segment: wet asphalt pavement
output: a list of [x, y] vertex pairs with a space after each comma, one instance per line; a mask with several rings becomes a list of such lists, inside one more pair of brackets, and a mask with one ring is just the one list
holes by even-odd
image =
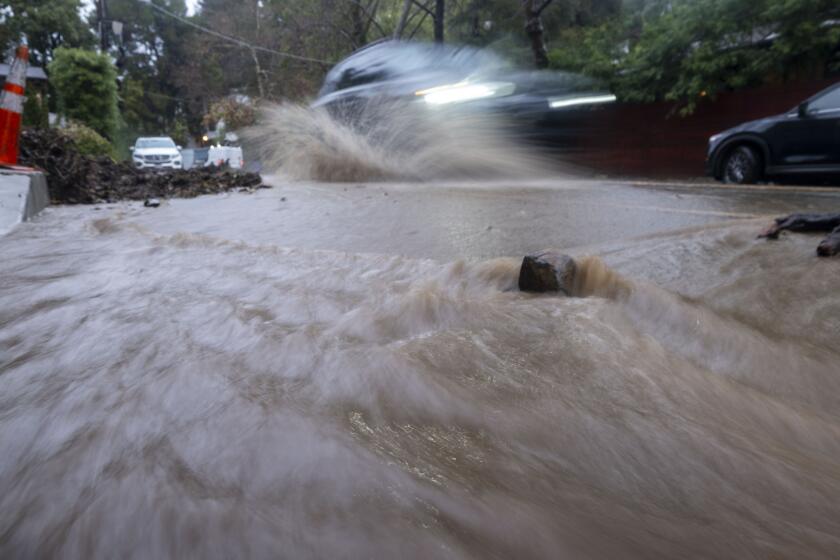
[[[710, 184], [561, 179], [524, 182], [466, 183], [377, 183], [357, 184], [287, 183], [275, 178], [268, 178], [275, 188], [252, 195], [234, 194], [190, 200], [169, 200], [159, 209], [144, 209], [135, 204], [104, 205], [100, 208], [127, 208], [133, 220], [160, 234], [188, 232], [232, 240], [309, 249], [388, 254], [444, 260], [514, 256], [546, 248], [593, 247], [604, 243], [755, 219], [757, 229], [773, 217], [792, 212], [840, 212], [840, 189], [772, 186], [738, 187]], [[91, 207], [51, 210], [91, 215]]]

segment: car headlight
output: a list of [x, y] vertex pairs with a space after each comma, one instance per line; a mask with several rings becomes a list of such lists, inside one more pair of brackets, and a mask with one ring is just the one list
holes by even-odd
[[612, 94], [604, 94], [602, 95], [577, 95], [554, 98], [549, 98], [548, 101], [550, 109], [557, 109], [581, 105], [588, 105], [610, 103], [615, 102], [617, 98]]
[[415, 95], [423, 98], [426, 103], [432, 105], [441, 105], [475, 100], [489, 97], [509, 95], [515, 90], [515, 84], [504, 82], [494, 82], [478, 83], [460, 82], [458, 83], [435, 87], [417, 91]]

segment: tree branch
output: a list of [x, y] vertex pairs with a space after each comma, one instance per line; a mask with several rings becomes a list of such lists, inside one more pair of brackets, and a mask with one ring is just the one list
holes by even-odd
[[403, 6], [401, 11], [399, 20], [394, 32], [393, 37], [395, 39], [399, 39], [404, 31], [407, 24], [411, 5], [412, 5], [412, 0], [404, 0]]
[[367, 8], [363, 3], [358, 0], [344, 0], [359, 7], [366, 17], [368, 22], [367, 26], [368, 28], [372, 24], [376, 27], [379, 32], [384, 38], [387, 34], [381, 26], [375, 19], [375, 14], [378, 9], [379, 2], [377, 1], [371, 4], [372, 11]]
[[534, 12], [535, 15], [538, 16], [551, 4], [553, 0], [544, 0], [544, 1]]
[[429, 8], [423, 4], [422, 4], [417, 0], [411, 0], [413, 4], [420, 8], [421, 9], [426, 12], [427, 15], [430, 15], [434, 17], [434, 12]]
[[370, 9], [368, 11], [369, 18], [367, 23], [365, 27], [365, 36], [368, 33], [372, 24], [375, 25], [381, 36], [382, 37], [388, 36], [387, 35], [384, 30], [379, 24], [376, 20], [376, 15], [378, 11], [380, 4], [380, 0], [376, 0], [370, 5]]
[[408, 39], [412, 39], [417, 32], [422, 26], [426, 19], [429, 15], [428, 11], [427, 13], [423, 13], [422, 17], [421, 18], [418, 22], [413, 31], [409, 34]]

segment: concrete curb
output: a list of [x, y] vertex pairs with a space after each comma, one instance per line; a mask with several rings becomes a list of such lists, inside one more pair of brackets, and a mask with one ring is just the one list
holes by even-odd
[[46, 179], [43, 173], [35, 171], [29, 172], [0, 170], [0, 236], [8, 233], [18, 224], [35, 216], [49, 204], [49, 196]]

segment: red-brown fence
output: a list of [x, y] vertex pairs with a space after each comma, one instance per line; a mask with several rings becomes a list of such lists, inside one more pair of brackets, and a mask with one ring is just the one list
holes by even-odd
[[833, 83], [837, 79], [832, 80], [790, 83], [720, 94], [716, 100], [700, 104], [695, 112], [686, 118], [671, 113], [672, 105], [664, 103], [642, 104], [617, 104], [590, 111], [570, 113], [566, 116], [569, 152], [569, 161], [611, 175], [666, 177], [692, 177], [702, 175], [708, 137], [743, 122], [785, 112], [794, 107], [801, 101]]

